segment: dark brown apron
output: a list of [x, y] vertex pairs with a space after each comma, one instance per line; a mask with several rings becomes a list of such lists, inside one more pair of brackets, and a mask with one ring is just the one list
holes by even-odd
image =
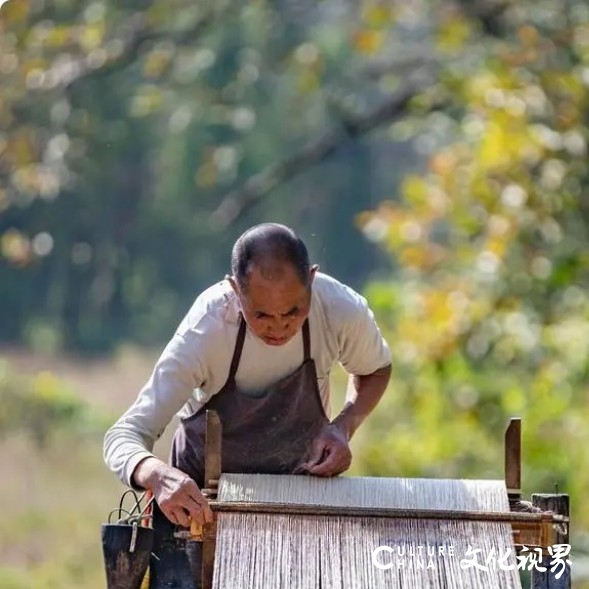
[[[218, 414], [223, 428], [222, 451], [222, 472], [227, 473], [292, 474], [309, 458], [312, 441], [329, 421], [321, 401], [315, 364], [310, 352], [310, 333], [307, 319], [302, 327], [304, 360], [297, 370], [255, 395], [242, 393], [236, 385], [235, 379], [246, 335], [246, 323], [241, 316], [237, 339], [226, 383], [203, 407], [187, 418], [182, 419], [174, 437], [170, 459], [171, 464], [191, 476], [202, 489], [204, 482], [204, 461], [206, 418], [206, 409], [215, 410]], [[150, 589], [200, 589], [200, 543], [173, 540], [174, 527], [155, 505], [154, 512], [155, 545], [150, 572]]]

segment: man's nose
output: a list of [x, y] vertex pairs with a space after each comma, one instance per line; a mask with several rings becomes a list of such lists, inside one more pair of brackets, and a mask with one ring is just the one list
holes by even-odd
[[288, 318], [279, 317], [274, 319], [273, 324], [273, 328], [277, 330], [278, 331], [284, 332], [288, 331], [288, 330], [290, 326], [290, 319]]

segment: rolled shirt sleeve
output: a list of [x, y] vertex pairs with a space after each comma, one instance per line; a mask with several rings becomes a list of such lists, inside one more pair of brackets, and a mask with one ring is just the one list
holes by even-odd
[[377, 370], [391, 364], [391, 353], [387, 342], [383, 336], [366, 299], [351, 289], [346, 288], [349, 295], [345, 297], [346, 303], [340, 306], [339, 319], [339, 346], [340, 350], [339, 359], [341, 364], [348, 373], [359, 376], [371, 374]]
[[131, 478], [134, 471], [140, 461], [153, 455], [153, 449], [156, 441], [163, 433], [174, 416], [185, 404], [194, 390], [202, 385], [204, 379], [201, 366], [190, 342], [184, 335], [176, 333], [160, 356], [149, 379], [131, 406], [106, 433], [104, 438], [103, 453], [106, 464], [116, 475], [122, 483], [132, 488], [136, 488]]

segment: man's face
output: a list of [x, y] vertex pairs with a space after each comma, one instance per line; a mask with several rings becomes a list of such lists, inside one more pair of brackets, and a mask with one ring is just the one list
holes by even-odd
[[301, 328], [309, 313], [311, 300], [311, 292], [310, 285], [317, 269], [315, 265], [311, 270], [308, 285], [302, 284], [300, 279], [292, 265], [284, 265], [283, 270], [278, 277], [272, 278], [264, 276], [258, 268], [254, 267], [249, 274], [245, 291], [240, 289], [233, 277], [229, 280], [240, 301], [244, 317], [249, 327], [255, 335], [269, 345], [278, 346], [286, 344]]

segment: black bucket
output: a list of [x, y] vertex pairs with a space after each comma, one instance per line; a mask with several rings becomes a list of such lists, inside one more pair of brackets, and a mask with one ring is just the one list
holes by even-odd
[[106, 589], [141, 589], [142, 582], [149, 566], [153, 543], [153, 529], [143, 526], [127, 524], [102, 524], [102, 539], [103, 553], [106, 577]]

